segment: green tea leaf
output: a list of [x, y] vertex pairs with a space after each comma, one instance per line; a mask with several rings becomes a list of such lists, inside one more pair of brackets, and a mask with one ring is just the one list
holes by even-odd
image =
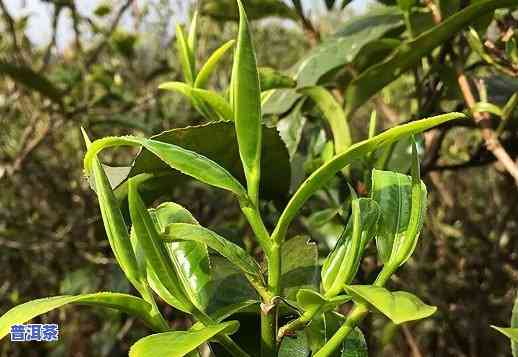
[[317, 105], [324, 115], [330, 126], [333, 137], [335, 150], [335, 155], [344, 152], [352, 143], [350, 131], [346, 116], [341, 106], [329, 91], [322, 87], [310, 87], [301, 89], [300, 92], [310, 97]]
[[182, 68], [185, 81], [189, 84], [193, 86], [196, 71], [195, 68], [194, 55], [191, 48], [190, 49], [182, 27], [178, 24], [176, 27], [176, 43], [178, 54]]
[[326, 184], [339, 171], [356, 160], [362, 159], [367, 154], [383, 146], [394, 142], [402, 138], [410, 135], [414, 135], [449, 121], [465, 117], [463, 114], [456, 112], [420, 120], [396, 127], [390, 129], [372, 138], [352, 145], [344, 152], [334, 157], [310, 175], [291, 198], [280, 217], [276, 227], [272, 235], [274, 239], [282, 241], [286, 235], [286, 231], [290, 222], [291, 222], [307, 199]]
[[279, 347], [278, 357], [306, 357], [310, 355], [310, 351], [306, 336], [304, 331], [298, 331], [292, 336], [285, 336], [282, 341]]
[[68, 304], [99, 306], [115, 309], [140, 318], [156, 331], [164, 331], [164, 326], [155, 324], [152, 314], [152, 309], [151, 305], [142, 299], [137, 297], [125, 294], [108, 292], [101, 292], [99, 293], [85, 294], [72, 296], [68, 295], [58, 296], [33, 300], [14, 307], [0, 317], [0, 339], [9, 334], [10, 327], [15, 324], [22, 324], [37, 316]]
[[492, 325], [491, 326], [491, 327], [503, 334], [513, 341], [514, 343], [518, 343], [518, 328], [507, 328], [499, 327]]
[[[210, 265], [207, 247], [203, 242], [189, 241], [179, 242], [164, 243], [167, 249], [177, 275], [189, 297], [201, 311], [205, 311], [209, 303], [209, 296], [206, 287], [211, 279], [210, 272]], [[167, 202], [162, 204], [155, 209], [148, 210], [151, 216], [157, 224], [157, 229], [162, 235], [167, 227], [172, 224], [187, 224], [195, 227], [199, 227], [198, 223], [188, 210], [178, 204], [171, 202]]]
[[224, 44], [211, 54], [209, 58], [200, 70], [195, 80], [194, 87], [199, 88], [205, 88], [211, 75], [214, 71], [215, 68], [221, 59], [227, 52], [231, 48], [235, 45], [235, 40], [230, 40]]
[[274, 89], [287, 88], [292, 88], [296, 87], [297, 83], [294, 79], [289, 76], [282, 73], [272, 68], [266, 67], [261, 67], [258, 69], [261, 92], [263, 92]]
[[262, 274], [257, 263], [244, 249], [204, 227], [197, 225], [182, 223], [174, 223], [167, 226], [163, 235], [163, 239], [167, 241], [181, 240], [201, 242], [213, 249], [226, 258], [233, 264], [247, 274], [252, 275], [262, 280]]
[[[176, 129], [166, 131], [150, 138], [153, 140], [173, 144], [197, 153], [206, 157], [216, 162], [229, 172], [242, 183], [245, 181], [242, 165], [240, 160], [235, 130], [233, 123], [220, 121], [202, 125]], [[285, 146], [276, 129], [263, 127], [263, 152], [261, 161], [261, 198], [277, 200], [286, 198], [290, 185], [290, 167], [289, 156]], [[153, 174], [154, 179], [149, 181], [149, 186], [150, 199], [157, 198], [157, 194], [165, 192], [159, 189], [166, 189], [172, 185], [182, 185], [184, 176], [173, 170], [150, 151], [143, 149], [136, 158], [129, 176], [132, 177], [143, 173]], [[125, 187], [121, 187], [117, 192], [122, 192]], [[145, 193], [142, 186], [141, 194]]]
[[376, 236], [376, 243], [379, 256], [382, 262], [386, 263], [390, 260], [395, 242], [398, 242], [404, 239], [409, 223], [411, 207], [411, 180], [410, 176], [390, 171], [383, 171], [374, 169], [372, 172], [372, 180], [371, 197], [378, 203], [381, 213], [381, 220], [379, 226], [379, 230]]
[[400, 266], [410, 258], [417, 244], [418, 238], [423, 225], [426, 210], [427, 196], [426, 186], [420, 179], [420, 171], [416, 143], [412, 141], [412, 177], [391, 172], [374, 170], [372, 178], [372, 187], [371, 194], [373, 198], [380, 206], [382, 213], [382, 220], [379, 233], [376, 238], [379, 254], [382, 261], [395, 266]]
[[343, 233], [333, 249], [324, 262], [321, 273], [322, 279], [322, 287], [328, 297], [337, 295], [342, 290], [344, 285], [350, 283], [356, 274], [360, 264], [363, 253], [367, 244], [376, 234], [378, 221], [380, 216], [380, 210], [378, 205], [373, 199], [361, 198], [359, 199], [354, 199], [352, 203], [352, 216], [349, 220]]
[[232, 74], [232, 92], [235, 123], [240, 156], [242, 161], [248, 189], [249, 196], [253, 203], [257, 205], [261, 165], [261, 142], [262, 138], [261, 121], [261, 92], [254, 48], [248, 22], [244, 8], [240, 0], [238, 0], [239, 11], [240, 15], [239, 30]]
[[188, 310], [191, 303], [196, 304], [197, 301], [188, 300], [189, 292], [185, 290], [185, 282], [180, 280], [176, 273], [165, 245], [161, 239], [155, 223], [139, 195], [136, 183], [130, 178], [128, 198], [131, 220], [133, 224], [133, 228], [145, 260], [147, 269], [153, 273], [166, 290], [178, 300], [183, 307]]
[[430, 53], [433, 49], [442, 44], [457, 33], [466, 26], [476, 21], [483, 15], [498, 8], [508, 7], [515, 4], [515, 0], [483, 0], [475, 3], [452, 15], [439, 24], [421, 34], [414, 39], [403, 43], [392, 55], [382, 62], [371, 67], [362, 73], [349, 84], [346, 91], [345, 98], [346, 108], [345, 112], [348, 115], [366, 102], [369, 98], [401, 75], [406, 71], [414, 67], [420, 59]]
[[246, 192], [242, 186], [230, 173], [213, 161], [199, 154], [189, 150], [184, 149], [178, 146], [150, 139], [146, 139], [130, 136], [122, 137], [109, 137], [97, 140], [92, 143], [85, 156], [85, 169], [89, 172], [92, 166], [92, 161], [97, 153], [105, 148], [120, 146], [142, 146], [158, 157], [169, 166], [204, 183], [217, 187], [231, 191], [239, 197], [246, 197]]
[[[198, 18], [199, 20], [198, 12], [199, 11], [195, 10], [190, 24], [187, 41], [188, 47], [191, 53], [191, 58], [192, 66], [195, 70], [196, 66], [196, 62], [197, 42], [197, 38]], [[193, 74], [195, 73], [194, 71]], [[197, 76], [192, 76], [195, 77]]]
[[[118, 263], [130, 282], [134, 285], [137, 290], [142, 291], [144, 288], [142, 284], [143, 277], [140, 272], [135, 255], [133, 251], [129, 237], [128, 229], [126, 225], [119, 206], [119, 203], [112, 190], [110, 183], [96, 154], [91, 157], [91, 164], [93, 177], [104, 226], [109, 243], [112, 250]], [[82, 130], [87, 149], [90, 150], [92, 146], [86, 132]]]
[[281, 250], [282, 254], [281, 281], [281, 285], [283, 289], [283, 296], [295, 301], [297, 291], [303, 288], [317, 289], [319, 280], [318, 269], [318, 249], [316, 244], [309, 241], [308, 237], [304, 236], [296, 236], [286, 241], [282, 246]]
[[345, 290], [352, 296], [355, 301], [368, 304], [381, 312], [396, 324], [400, 324], [405, 322], [422, 319], [430, 316], [436, 312], [437, 308], [433, 306], [427, 305], [414, 295], [407, 292], [401, 291], [391, 292], [384, 288], [370, 285], [350, 285], [345, 287]]
[[181, 82], [167, 82], [160, 85], [159, 89], [176, 91], [187, 97], [193, 105], [202, 115], [208, 119], [210, 119], [210, 115], [207, 111], [205, 104], [216, 113], [222, 120], [230, 121], [234, 120], [234, 115], [232, 109], [226, 99], [217, 93], [212, 91], [194, 88]]
[[352, 299], [348, 296], [341, 295], [330, 298], [324, 296], [317, 292], [313, 290], [307, 289], [300, 289], [297, 293], [296, 297], [297, 305], [305, 311], [309, 311], [321, 313], [333, 310], [337, 307]]
[[[353, 63], [363, 48], [372, 42], [381, 38], [391, 31], [399, 31], [404, 29], [403, 17], [400, 10], [396, 7], [381, 7], [368, 11], [365, 15], [352, 17], [343, 24], [334, 35], [314, 48], [292, 68], [291, 72], [294, 76], [299, 88], [314, 86], [324, 81], [325, 77], [349, 64]], [[289, 110], [302, 95], [296, 91], [288, 89], [274, 91], [263, 107], [263, 114], [283, 114]]]
[[199, 330], [181, 331], [177, 331], [161, 333], [148, 336], [141, 339], [131, 346], [129, 357], [154, 357], [158, 356], [169, 357], [180, 357], [184, 356], [195, 349], [202, 344], [209, 341], [219, 334], [234, 334], [239, 328], [239, 324], [236, 320], [208, 326]]

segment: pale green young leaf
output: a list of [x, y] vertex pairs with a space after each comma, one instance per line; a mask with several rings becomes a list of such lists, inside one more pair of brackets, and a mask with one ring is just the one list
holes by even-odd
[[515, 343], [518, 343], [518, 328], [509, 328], [499, 327], [492, 325], [491, 326], [492, 328], [498, 331], [510, 339]]
[[182, 331], [177, 331], [161, 333], [148, 336], [141, 339], [131, 346], [129, 357], [182, 357], [194, 350], [202, 344], [211, 340], [218, 334], [234, 334], [239, 328], [239, 322], [235, 321], [231, 321], [208, 326], [198, 330]]
[[502, 109], [498, 106], [494, 104], [487, 102], [477, 102], [471, 111], [474, 113], [488, 112], [502, 118], [504, 114]]
[[84, 163], [86, 171], [90, 172], [93, 164], [93, 160], [98, 152], [106, 148], [121, 146], [142, 146], [158, 157], [164, 162], [171, 167], [206, 184], [228, 190], [235, 194], [240, 198], [246, 198], [246, 192], [242, 185], [226, 170], [213, 161], [192, 151], [184, 149], [178, 146], [158, 141], [131, 136], [125, 136], [121, 137], [108, 137], [94, 141], [86, 153]]
[[311, 174], [303, 183], [291, 198], [279, 219], [276, 227], [272, 235], [276, 241], [280, 241], [284, 240], [288, 226], [294, 218], [302, 206], [316, 191], [324, 186], [336, 173], [356, 160], [362, 159], [366, 155], [382, 146], [392, 143], [402, 138], [419, 133], [449, 121], [466, 117], [461, 113], [454, 113], [456, 112], [411, 122], [392, 128], [372, 138], [352, 145], [344, 152], [338, 155]]
[[144, 204], [138, 192], [137, 185], [131, 178], [129, 184], [128, 200], [131, 219], [137, 240], [146, 262], [146, 267], [148, 271], [152, 271], [165, 289], [179, 301], [181, 305], [188, 309], [193, 301], [189, 300], [183, 287], [176, 273], [173, 265], [170, 259], [166, 248], [161, 239], [155, 223]]
[[345, 151], [352, 143], [349, 126], [344, 112], [340, 104], [336, 100], [331, 93], [322, 87], [316, 86], [314, 87], [309, 87], [298, 90], [303, 94], [309, 96], [317, 105], [322, 112], [330, 127], [333, 137], [334, 142], [335, 154], [339, 154]]
[[[232, 109], [226, 99], [217, 93], [212, 91], [195, 88], [182, 82], [167, 82], [160, 85], [159, 89], [169, 90], [179, 92], [190, 100], [192, 104], [200, 114], [209, 120], [220, 118], [227, 121], [233, 121], [234, 119]], [[218, 117], [214, 117], [213, 113], [217, 113]]]
[[234, 111], [235, 123], [240, 155], [246, 178], [249, 196], [253, 203], [257, 205], [260, 176], [262, 130], [261, 129], [261, 94], [255, 54], [248, 22], [244, 8], [240, 0], [238, 0], [240, 19], [237, 43], [232, 73], [232, 94], [233, 99], [232, 103]]
[[194, 55], [189, 47], [183, 28], [178, 24], [176, 27], [176, 45], [178, 54], [182, 68], [183, 73], [185, 81], [189, 84], [193, 86], [195, 76], [196, 76], [195, 72]]
[[292, 88], [296, 87], [297, 83], [293, 78], [278, 71], [272, 68], [266, 67], [259, 67], [258, 70], [260, 86], [262, 92], [268, 91], [274, 89], [288, 88]]
[[[187, 42], [189, 50], [190, 49], [192, 66], [195, 70], [196, 66], [196, 62], [197, 44], [197, 32], [199, 16], [198, 11], [195, 11], [191, 20], [190, 26], [189, 29]], [[194, 71], [193, 74], [195, 73]], [[197, 76], [192, 76], [195, 77]]]
[[85, 294], [72, 296], [68, 295], [45, 298], [30, 301], [14, 307], [0, 317], [0, 339], [6, 336], [9, 332], [12, 325], [25, 323], [35, 317], [68, 304], [99, 306], [115, 309], [137, 317], [141, 319], [156, 331], [164, 331], [167, 327], [157, 323], [152, 314], [152, 305], [140, 298], [122, 293], [101, 292], [99, 293]]
[[410, 176], [395, 172], [378, 170], [374, 169], [372, 172], [372, 178], [371, 197], [379, 205], [381, 212], [381, 218], [379, 226], [379, 230], [376, 236], [376, 243], [379, 257], [384, 264], [390, 260], [395, 242], [403, 239], [409, 223], [411, 207], [411, 180]]
[[411, 208], [408, 226], [405, 232], [404, 237], [400, 237], [400, 240], [395, 241], [392, 255], [394, 258], [392, 262], [396, 266], [404, 264], [411, 256], [417, 244], [424, 222], [427, 204], [427, 191], [426, 186], [420, 178], [420, 166], [416, 142], [412, 136], [412, 147], [411, 190]]
[[305, 311], [310, 311], [313, 315], [317, 313], [321, 313], [333, 310], [337, 307], [352, 299], [350, 297], [345, 295], [335, 296], [331, 298], [325, 296], [313, 290], [309, 289], [300, 289], [296, 296], [298, 306]]
[[[181, 242], [175, 242], [165, 243], [170, 258], [175, 268], [176, 273], [181, 283], [189, 298], [200, 310], [205, 311], [209, 304], [209, 296], [207, 287], [211, 279], [211, 269], [207, 247], [203, 242], [191, 241], [185, 241]], [[197, 228], [198, 223], [188, 210], [178, 204], [171, 202], [164, 202], [155, 209], [148, 210], [157, 225], [157, 230], [163, 235], [166, 226], [175, 223], [181, 224], [186, 223]]]
[[202, 67], [199, 72], [194, 83], [194, 87], [199, 88], [205, 88], [207, 85], [210, 77], [214, 71], [221, 58], [226, 54], [228, 50], [234, 46], [236, 40], [230, 40], [224, 44], [211, 54], [209, 58]]
[[366, 303], [382, 313], [396, 324], [400, 324], [405, 322], [427, 318], [436, 312], [437, 308], [423, 303], [419, 298], [414, 295], [404, 291], [389, 292], [386, 288], [369, 285], [350, 285], [345, 287], [346, 292], [350, 294], [355, 302]]
[[327, 296], [333, 296], [339, 293], [343, 289], [343, 285], [350, 283], [356, 274], [360, 264], [362, 256], [367, 244], [374, 236], [377, 230], [380, 211], [378, 204], [374, 200], [367, 198], [353, 199], [352, 206], [352, 214], [342, 235], [337, 242], [335, 246], [324, 262], [321, 273], [322, 279], [322, 286]]
[[226, 258], [233, 264], [247, 274], [254, 276], [261, 280], [262, 274], [256, 261], [243, 249], [237, 245], [222, 237], [210, 230], [201, 226], [185, 223], [174, 223], [166, 226], [164, 234], [162, 236], [165, 241], [193, 241], [202, 243], [213, 249]]
[[[131, 283], [140, 291], [144, 288], [142, 284], [143, 277], [141, 274], [130, 242], [128, 230], [121, 212], [118, 201], [113, 192], [110, 183], [96, 154], [92, 154], [90, 158], [90, 165], [91, 169], [86, 172], [93, 176], [104, 226], [111, 248], [119, 265]], [[85, 131], [82, 129], [83, 136], [88, 150], [91, 150], [92, 145]]]

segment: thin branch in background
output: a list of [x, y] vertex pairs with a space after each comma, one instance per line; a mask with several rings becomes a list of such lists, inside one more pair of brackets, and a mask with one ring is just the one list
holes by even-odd
[[69, 7], [71, 13], [72, 19], [72, 23], [75, 36], [75, 44], [76, 50], [80, 53], [84, 52], [83, 51], [83, 47], [82, 46], [79, 26], [80, 22], [80, 18], [75, 2], [72, 1]]
[[50, 61], [52, 50], [56, 44], [57, 34], [57, 30], [59, 21], [59, 17], [62, 9], [62, 5], [54, 4], [54, 10], [52, 20], [52, 33], [51, 40], [46, 48], [45, 53], [43, 58], [43, 62], [42, 66], [39, 71], [40, 73], [44, 71], [47, 67]]
[[405, 339], [407, 343], [410, 348], [412, 357], [423, 357], [423, 356], [414, 337], [406, 324], [402, 324], [402, 330], [405, 337]]
[[304, 14], [304, 11], [300, 0], [292, 0], [295, 9], [302, 23], [302, 26], [307, 38], [310, 45], [312, 47], [316, 46], [320, 41], [320, 34], [318, 30], [314, 26], [310, 19]]
[[[509, 174], [513, 177], [518, 186], [518, 167], [510, 156], [501, 144], [493, 129], [492, 130], [490, 114], [486, 112], [473, 112], [473, 117], [475, 122], [481, 129], [483, 139], [487, 148], [504, 167]], [[469, 82], [464, 72], [460, 66], [457, 66], [457, 80], [467, 106], [471, 110], [475, 107], [476, 101]]]
[[123, 6], [119, 9], [103, 39], [92, 51], [89, 57], [86, 62], [86, 66], [89, 67], [96, 62], [97, 58], [108, 43], [111, 36], [115, 31], [118, 25], [124, 14], [130, 7], [135, 0], [126, 0]]

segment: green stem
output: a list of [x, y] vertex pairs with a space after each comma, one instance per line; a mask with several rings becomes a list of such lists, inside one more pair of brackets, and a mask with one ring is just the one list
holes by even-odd
[[[242, 349], [227, 335], [223, 334], [219, 334], [214, 339], [220, 344], [234, 357], [250, 357], [249, 354]], [[194, 308], [192, 312], [192, 315], [205, 326], [212, 325], [216, 323], [212, 318], [203, 312]]]
[[[331, 355], [339, 348], [343, 341], [356, 326], [367, 314], [369, 312], [368, 305], [364, 303], [355, 303], [354, 308], [349, 313], [345, 322], [326, 344], [313, 356], [316, 357], [326, 357]], [[378, 275], [373, 285], [381, 287], [385, 285], [392, 275], [397, 270], [397, 266], [389, 265], [385, 265], [381, 272]]]
[[275, 314], [274, 312], [275, 308], [268, 311], [261, 311], [261, 357], [276, 357], [275, 329]]
[[267, 258], [268, 268], [268, 289], [265, 291], [254, 286], [262, 298], [263, 302], [268, 308], [261, 312], [261, 357], [275, 357], [276, 353], [276, 345], [275, 341], [276, 331], [276, 318], [277, 308], [268, 306], [272, 303], [272, 298], [280, 293], [281, 258], [280, 245], [273, 243], [263, 221], [256, 204], [249, 201], [240, 201], [242, 211], [249, 223], [257, 239]]
[[339, 329], [331, 338], [313, 357], [326, 357], [331, 355], [339, 348], [343, 341], [355, 327], [367, 314], [369, 310], [367, 306], [363, 304], [356, 304], [349, 314], [345, 322]]
[[265, 253], [266, 256], [268, 256], [270, 251], [270, 236], [264, 224], [260, 214], [258, 208], [249, 201], [247, 202], [241, 201], [240, 203], [241, 209], [248, 221], [257, 239], [259, 244]]

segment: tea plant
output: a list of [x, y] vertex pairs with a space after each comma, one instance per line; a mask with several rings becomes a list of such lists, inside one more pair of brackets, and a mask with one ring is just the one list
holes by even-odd
[[[267, 195], [261, 181], [283, 175], [275, 164], [264, 159], [275, 147], [279, 134], [264, 126], [261, 109], [266, 89], [294, 86], [291, 79], [266, 69], [258, 70], [248, 21], [242, 5], [238, 0], [240, 20], [237, 40], [223, 44], [197, 72], [194, 53], [196, 49], [196, 19], [187, 36], [178, 28], [178, 48], [186, 83], [168, 82], [160, 88], [176, 90], [189, 97], [197, 110], [208, 120], [222, 120], [205, 126], [204, 130], [214, 130], [215, 140], [223, 141], [228, 138], [228, 127], [235, 131], [241, 167], [228, 168], [228, 164], [217, 162], [200, 153], [167, 141], [168, 132], [149, 139], [133, 136], [107, 137], [91, 142], [83, 131], [88, 149], [84, 159], [85, 171], [94, 184], [108, 240], [117, 262], [140, 297], [114, 292], [102, 292], [72, 296], [59, 296], [31, 301], [13, 308], [0, 318], [0, 337], [6, 337], [12, 325], [23, 323], [39, 315], [67, 304], [95, 305], [117, 309], [139, 318], [155, 333], [141, 339], [132, 346], [129, 356], [196, 356], [198, 347], [205, 343], [222, 346], [226, 353], [215, 347], [216, 354], [239, 356], [259, 355], [254, 345], [231, 335], [239, 336], [240, 322], [234, 316], [245, 311], [260, 314], [260, 356], [293, 356], [300, 353], [321, 357], [338, 355], [365, 354], [365, 343], [358, 325], [370, 311], [380, 312], [397, 324], [429, 317], [437, 310], [406, 291], [389, 291], [385, 286], [393, 275], [411, 256], [417, 244], [426, 211], [426, 188], [421, 179], [416, 143], [412, 143], [411, 175], [373, 169], [369, 197], [360, 197], [350, 185], [350, 199], [342, 205], [342, 213], [347, 220], [342, 234], [322, 265], [319, 289], [308, 288], [286, 274], [283, 262], [292, 244], [307, 246], [304, 238], [290, 236], [289, 227], [307, 200], [338, 175], [347, 176], [348, 166], [403, 138], [407, 138], [463, 115], [452, 113], [411, 122], [375, 135], [373, 119], [369, 139], [353, 144], [341, 109], [323, 87], [307, 87], [299, 91], [317, 103], [329, 122], [334, 139], [334, 147], [329, 156], [296, 190], [281, 213], [272, 231], [268, 229], [260, 208]], [[264, 255], [264, 265], [243, 248], [200, 224], [187, 209], [174, 202], [165, 202], [154, 208], [148, 207], [143, 196], [150, 188], [161, 191], [156, 179], [173, 186], [179, 172], [207, 185], [229, 192], [236, 200]], [[130, 174], [118, 191], [114, 191], [107, 174], [109, 168], [102, 165], [98, 157], [101, 150], [121, 146], [141, 147], [139, 171]], [[239, 271], [256, 293], [253, 297], [215, 306], [211, 303], [224, 291], [209, 291], [221, 264], [227, 264], [227, 269]], [[235, 51], [230, 87], [225, 95], [205, 89], [211, 73], [221, 57], [235, 44]], [[354, 283], [365, 250], [371, 240], [375, 240], [382, 268], [372, 285], [359, 285]], [[159, 309], [156, 296], [175, 308], [190, 315], [196, 323], [187, 331], [172, 330]], [[296, 288], [295, 294], [287, 294], [283, 284]], [[231, 266], [209, 253], [209, 249], [226, 259]], [[125, 217], [124, 201], [126, 194], [130, 217]], [[345, 316], [339, 313], [345, 305], [352, 305]], [[293, 314], [293, 319], [285, 324], [280, 323]], [[219, 289], [232, 289], [221, 284]]]

